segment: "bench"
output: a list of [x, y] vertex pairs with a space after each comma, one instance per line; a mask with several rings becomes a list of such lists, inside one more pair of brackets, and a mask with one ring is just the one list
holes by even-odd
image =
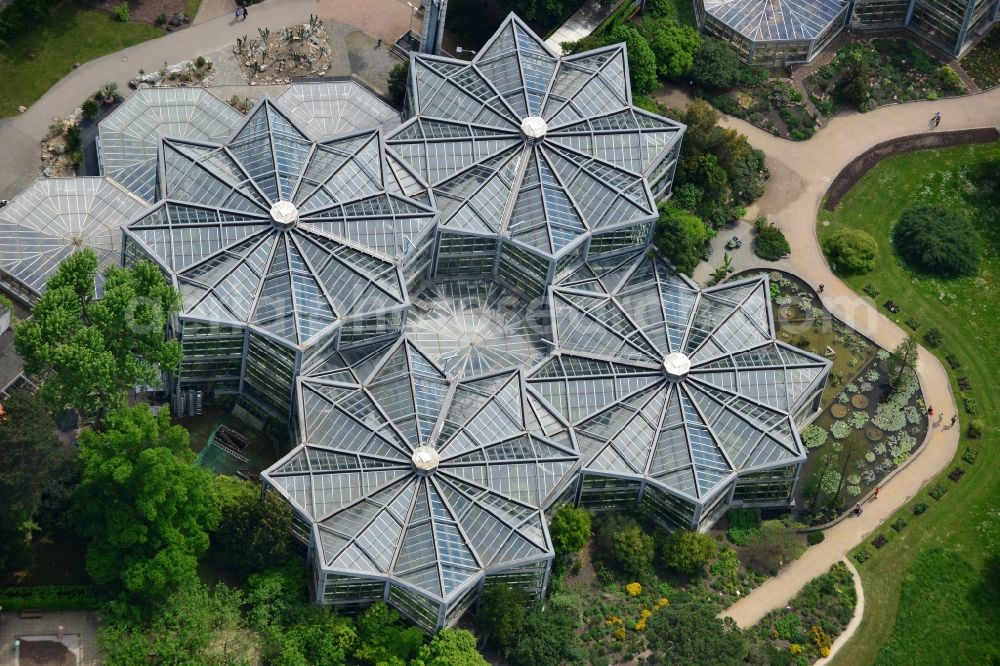
[[20, 617], [23, 619], [38, 619], [43, 617], [43, 613], [42, 609], [25, 609], [20, 612]]

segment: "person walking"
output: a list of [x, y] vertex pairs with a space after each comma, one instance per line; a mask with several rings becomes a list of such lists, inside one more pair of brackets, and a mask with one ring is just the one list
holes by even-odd
[[248, 10], [246, 6], [245, 5], [242, 9], [242, 18], [244, 22], [247, 19], [248, 15]]
[[825, 286], [822, 282], [818, 285], [818, 289], [819, 293], [823, 293], [824, 291]]
[[241, 13], [241, 9], [239, 5], [236, 5], [235, 9], [234, 10], [234, 22], [239, 22]]
[[956, 414], [951, 417], [951, 421], [950, 423], [951, 427], [954, 427], [957, 421], [957, 414]]
[[940, 124], [941, 120], [941, 113], [936, 111], [933, 118], [933, 123], [935, 128], [936, 127]]
[[927, 412], [928, 416], [932, 416], [931, 417], [934, 415], [934, 411], [932, 406], [928, 406]]
[[881, 487], [876, 486], [874, 489], [873, 496], [873, 500], [877, 500], [880, 488]]

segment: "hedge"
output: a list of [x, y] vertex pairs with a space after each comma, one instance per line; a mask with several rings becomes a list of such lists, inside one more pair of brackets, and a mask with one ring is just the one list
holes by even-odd
[[10, 611], [19, 611], [27, 609], [60, 610], [88, 610], [96, 608], [108, 598], [104, 588], [94, 585], [49, 585], [47, 586], [14, 587], [0, 588], [0, 607]]

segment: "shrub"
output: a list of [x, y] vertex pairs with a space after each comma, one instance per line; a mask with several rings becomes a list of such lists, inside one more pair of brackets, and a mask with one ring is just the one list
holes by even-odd
[[94, 609], [106, 599], [103, 588], [93, 585], [50, 585], [40, 586], [0, 588], [0, 607], [9, 611], [17, 611], [35, 608], [47, 610], [83, 610]]
[[940, 330], [935, 327], [931, 327], [924, 333], [924, 341], [927, 346], [931, 348], [937, 348], [942, 344], [943, 340]]
[[963, 454], [963, 461], [969, 464], [975, 464], [978, 456], [978, 450], [967, 447], [966, 448]]
[[622, 530], [613, 537], [613, 553], [616, 560], [625, 572], [637, 576], [641, 576], [647, 573], [651, 567], [654, 555], [653, 538], [645, 533], [637, 526], [633, 525]]
[[930, 489], [928, 493], [931, 498], [935, 500], [940, 500], [946, 493], [948, 490], [939, 484], [937, 484]]
[[867, 295], [874, 299], [878, 296], [880, 292], [871, 283], [867, 283], [864, 287], [863, 290]]
[[810, 546], [819, 544], [824, 541], [825, 535], [822, 531], [817, 530], [807, 533], [807, 542]]
[[948, 477], [952, 482], [958, 482], [965, 473], [965, 468], [957, 467], [949, 472]]
[[874, 269], [878, 246], [874, 238], [864, 231], [851, 229], [842, 229], [833, 232], [823, 243], [823, 249], [836, 270], [844, 273], [855, 274], [867, 273]]
[[625, 589], [630, 597], [638, 597], [642, 592], [642, 585], [637, 582], [633, 582], [627, 584]]
[[127, 2], [123, 2], [114, 8], [114, 13], [117, 19], [122, 22], [129, 22], [130, 20], [129, 6], [128, 6]]
[[762, 522], [762, 537], [746, 547], [743, 555], [745, 564], [756, 572], [767, 575], [775, 575], [780, 567], [796, 559], [804, 551], [804, 547], [795, 531], [776, 520]]
[[980, 252], [980, 243], [977, 231], [967, 217], [948, 207], [937, 205], [921, 205], [905, 210], [893, 230], [893, 242], [897, 251], [907, 264], [919, 271], [936, 276], [950, 277], [976, 275]]
[[772, 224], [765, 226], [759, 230], [756, 240], [754, 248], [756, 254], [763, 259], [771, 261], [775, 261], [790, 253], [791, 248], [786, 238], [781, 230]]
[[876, 537], [872, 542], [872, 544], [876, 549], [880, 549], [888, 543], [889, 539], [885, 535], [880, 533]]
[[730, 509], [727, 515], [729, 522], [729, 528], [727, 532], [727, 537], [730, 542], [738, 546], [744, 547], [761, 537], [762, 533], [760, 525], [760, 511], [755, 509]]
[[864, 562], [868, 560], [872, 555], [871, 550], [863, 549], [854, 554], [854, 558], [859, 564]]
[[951, 369], [957, 369], [961, 367], [961, 364], [957, 357], [952, 353], [945, 354], [945, 358]]
[[971, 397], [964, 397], [963, 400], [965, 410], [967, 414], [972, 415], [976, 415], [978, 408], [976, 399]]
[[702, 219], [670, 201], [661, 203], [658, 207], [659, 217], [655, 230], [654, 245], [673, 265], [676, 270], [691, 275], [704, 254], [706, 241], [712, 236]]
[[810, 425], [802, 431], [801, 436], [803, 443], [807, 449], [814, 449], [823, 445], [828, 440], [828, 434], [825, 429], [815, 425]]
[[156, 16], [154, 23], [158, 26], [161, 26], [167, 22], [167, 17], [165, 13], [161, 13]]
[[663, 557], [667, 566], [683, 574], [690, 575], [696, 575], [702, 573], [706, 565], [716, 556], [718, 549], [718, 544], [712, 537], [706, 534], [680, 529], [668, 535], [663, 545]]
[[907, 521], [901, 517], [900, 517], [891, 524], [892, 529], [899, 532], [908, 525]]
[[923, 502], [919, 502], [914, 504], [911, 510], [914, 515], [919, 515], [925, 512], [928, 507], [927, 503]]
[[81, 109], [83, 117], [92, 120], [97, 117], [100, 109], [100, 106], [98, 102], [92, 98], [89, 98], [81, 104]]

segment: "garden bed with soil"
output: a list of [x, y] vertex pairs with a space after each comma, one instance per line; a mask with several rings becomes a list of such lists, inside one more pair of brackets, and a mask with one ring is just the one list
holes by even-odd
[[817, 118], [807, 107], [800, 92], [785, 79], [768, 79], [758, 86], [736, 89], [711, 98], [711, 103], [722, 112], [742, 119], [774, 135], [795, 140], [804, 140], [810, 138], [817, 129]]
[[121, 0], [88, 0], [87, 4], [94, 9], [116, 16], [116, 9], [123, 4], [127, 4], [129, 21], [145, 23], [163, 28], [168, 21], [179, 15], [188, 18], [187, 22], [180, 20], [177, 27], [182, 27], [189, 24], [194, 17], [186, 17], [187, 5], [187, 0], [130, 0], [126, 3]]
[[967, 94], [965, 86], [952, 69], [911, 41], [904, 39], [874, 38], [869, 40], [855, 40], [841, 46], [828, 64], [823, 66], [804, 80], [804, 85], [811, 101], [824, 116], [832, 116], [843, 104], [851, 104], [864, 113], [886, 104], [921, 99], [930, 99]]
[[984, 90], [1000, 84], [1000, 29], [993, 28], [990, 33], [968, 52], [961, 62], [962, 67], [980, 89]]

